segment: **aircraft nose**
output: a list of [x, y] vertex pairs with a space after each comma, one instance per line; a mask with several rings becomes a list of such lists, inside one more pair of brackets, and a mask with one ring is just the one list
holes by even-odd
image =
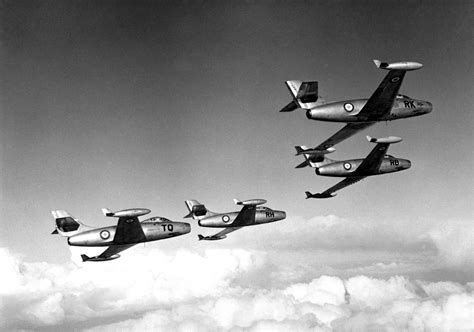
[[282, 220], [286, 218], [286, 212], [284, 211], [278, 211], [276, 215], [276, 219], [278, 220]]
[[425, 109], [427, 113], [428, 113], [432, 112], [433, 106], [431, 102], [426, 102]]
[[191, 229], [191, 227], [189, 223], [184, 223], [183, 226], [183, 234], [185, 234], [190, 233]]
[[409, 169], [411, 166], [411, 161], [409, 160], [405, 160], [404, 163], [404, 167], [405, 169]]

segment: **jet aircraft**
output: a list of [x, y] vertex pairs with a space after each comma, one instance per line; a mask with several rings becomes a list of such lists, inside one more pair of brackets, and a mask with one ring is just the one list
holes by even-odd
[[[373, 60], [377, 67], [389, 71], [379, 86], [369, 99], [359, 99], [321, 104], [318, 100], [318, 81], [304, 82], [296, 80], [285, 81], [294, 99], [279, 112], [289, 112], [299, 109], [306, 110], [307, 119], [331, 122], [343, 122], [347, 125], [313, 149], [321, 154], [327, 154], [335, 151], [333, 146], [350, 137], [362, 130], [380, 121], [388, 121], [422, 115], [432, 112], [432, 104], [427, 101], [417, 100], [398, 93], [406, 72], [419, 69], [424, 65], [416, 62], [403, 62], [389, 63]], [[307, 162], [300, 167], [308, 166]]]
[[162, 217], [153, 217], [140, 222], [138, 217], [150, 213], [150, 210], [141, 208], [129, 209], [113, 212], [104, 208], [102, 211], [106, 217], [114, 217], [118, 218], [118, 222], [116, 226], [112, 226], [97, 228], [86, 226], [67, 212], [63, 210], [50, 211], [55, 219], [56, 228], [52, 233], [67, 237], [68, 244], [72, 246], [95, 247], [109, 247], [99, 255], [94, 257], [89, 257], [86, 255], [81, 255], [82, 261], [105, 261], [115, 259], [120, 257], [119, 253], [139, 243], [160, 240], [186, 234], [190, 232], [190, 224], [183, 222], [174, 222]]
[[411, 167], [411, 162], [406, 159], [397, 158], [386, 154], [390, 144], [399, 142], [403, 139], [396, 137], [374, 138], [367, 136], [368, 142], [378, 143], [365, 159], [357, 159], [338, 161], [332, 160], [323, 155], [319, 154], [312, 149], [307, 149], [303, 146], [296, 146], [297, 154], [303, 154], [310, 166], [316, 169], [316, 174], [322, 176], [341, 177], [345, 177], [345, 179], [323, 192], [314, 194], [308, 191], [306, 193], [306, 199], [311, 198], [327, 198], [336, 196], [335, 192], [359, 181], [368, 176], [390, 173], [405, 170]]
[[209, 236], [198, 235], [199, 240], [220, 240], [226, 238], [226, 235], [243, 227], [273, 222], [281, 220], [286, 218], [286, 213], [283, 211], [273, 210], [267, 207], [257, 207], [257, 205], [265, 204], [267, 200], [261, 199], [255, 199], [240, 201], [234, 198], [234, 203], [243, 206], [240, 212], [217, 213], [210, 211], [202, 204], [195, 200], [186, 200], [185, 203], [190, 213], [183, 218], [191, 218], [198, 220], [198, 224], [203, 227], [222, 228], [226, 228], [215, 235]]

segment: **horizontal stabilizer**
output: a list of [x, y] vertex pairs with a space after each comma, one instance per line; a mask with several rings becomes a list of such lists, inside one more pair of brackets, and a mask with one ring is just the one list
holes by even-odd
[[318, 82], [316, 81], [303, 82], [299, 80], [289, 80], [285, 82], [292, 95], [293, 99], [292, 101], [280, 110], [280, 112], [291, 112], [298, 109], [311, 109], [317, 105], [318, 97]]
[[407, 61], [401, 62], [389, 63], [374, 59], [373, 61], [377, 67], [378, 68], [388, 70], [397, 70], [410, 71], [419, 69], [423, 67], [422, 63], [412, 62]]
[[291, 101], [291, 102], [280, 110], [280, 112], [291, 112], [296, 110], [300, 108], [300, 107], [297, 102], [293, 101]]
[[309, 166], [310, 166], [310, 161], [308, 160], [306, 160], [296, 166], [294, 167], [297, 168], [303, 168]]
[[380, 138], [376, 138], [368, 136], [366, 136], [367, 140], [372, 143], [378, 143], [393, 144], [402, 141], [402, 138], [393, 136], [386, 137]]

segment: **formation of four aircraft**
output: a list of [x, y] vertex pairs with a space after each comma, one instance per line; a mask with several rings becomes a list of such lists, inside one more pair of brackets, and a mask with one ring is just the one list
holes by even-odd
[[[369, 176], [396, 172], [410, 168], [411, 164], [409, 160], [394, 157], [386, 154], [390, 144], [402, 141], [399, 137], [374, 138], [367, 136], [368, 141], [377, 144], [365, 159], [355, 159], [338, 161], [329, 159], [325, 155], [335, 151], [333, 146], [380, 121], [386, 121], [423, 115], [432, 111], [432, 104], [427, 101], [417, 100], [398, 93], [406, 72], [422, 68], [422, 64], [414, 62], [405, 62], [387, 63], [374, 60], [376, 67], [390, 71], [369, 99], [349, 100], [322, 104], [318, 100], [318, 82], [305, 82], [294, 80], [285, 82], [294, 99], [279, 112], [291, 112], [297, 110], [305, 110], [308, 119], [332, 122], [342, 122], [347, 124], [342, 129], [316, 147], [296, 146], [297, 156], [304, 155], [305, 161], [295, 167], [300, 168], [308, 166], [315, 168], [316, 175], [346, 178], [321, 193], [312, 193], [306, 190], [306, 198], [325, 198], [334, 197], [336, 192]], [[137, 218], [151, 212], [147, 209], [139, 208], [113, 212], [107, 209], [102, 209], [105, 216], [118, 218], [117, 225], [98, 228], [93, 228], [85, 225], [64, 210], [52, 211], [56, 227], [52, 234], [58, 234], [67, 238], [69, 246], [108, 247], [100, 255], [93, 257], [81, 255], [83, 261], [106, 261], [120, 257], [119, 253], [137, 244], [179, 236], [189, 233], [191, 228], [189, 223], [171, 221], [162, 217], [154, 217], [141, 221]], [[286, 218], [286, 213], [259, 205], [265, 204], [266, 200], [254, 199], [244, 201], [234, 200], [235, 204], [243, 206], [240, 211], [225, 213], [217, 213], [210, 211], [202, 204], [195, 200], [185, 200], [189, 213], [185, 218], [192, 218], [198, 221], [199, 226], [225, 229], [211, 236], [198, 235], [199, 240], [222, 240], [230, 233], [243, 227], [273, 222]]]

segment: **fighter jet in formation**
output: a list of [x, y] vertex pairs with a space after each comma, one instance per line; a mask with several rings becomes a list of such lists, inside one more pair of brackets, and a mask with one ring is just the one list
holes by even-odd
[[210, 211], [202, 204], [195, 200], [186, 200], [185, 203], [190, 213], [183, 218], [192, 218], [198, 221], [199, 226], [215, 228], [223, 228], [225, 229], [216, 234], [209, 236], [198, 235], [199, 240], [218, 240], [225, 239], [228, 234], [237, 230], [243, 227], [256, 225], [278, 221], [286, 218], [286, 213], [283, 211], [273, 210], [267, 207], [257, 207], [258, 205], [265, 204], [267, 200], [259, 199], [254, 199], [242, 201], [234, 199], [235, 204], [243, 206], [240, 212], [217, 213]]
[[51, 212], [55, 220], [56, 229], [52, 233], [67, 237], [69, 246], [98, 247], [109, 247], [99, 255], [94, 257], [89, 257], [83, 254], [81, 257], [83, 261], [105, 261], [115, 259], [120, 257], [119, 253], [139, 243], [160, 240], [186, 234], [190, 232], [190, 224], [183, 222], [176, 222], [160, 217], [153, 217], [140, 222], [138, 217], [150, 213], [150, 209], [136, 208], [113, 212], [107, 209], [102, 209], [105, 216], [118, 218], [118, 222], [116, 226], [112, 226], [97, 228], [86, 226], [67, 212], [63, 210], [56, 210]]
[[422, 64], [415, 62], [403, 62], [389, 63], [373, 60], [377, 67], [381, 69], [389, 70], [389, 72], [369, 99], [359, 99], [321, 104], [318, 100], [318, 81], [304, 82], [296, 80], [285, 81], [294, 99], [279, 112], [289, 112], [299, 109], [306, 110], [307, 118], [313, 120], [347, 123], [345, 127], [311, 150], [318, 151], [321, 155], [335, 151], [333, 146], [350, 137], [362, 130], [380, 121], [388, 121], [422, 115], [432, 112], [432, 104], [427, 101], [417, 100], [398, 93], [406, 72], [422, 68]]
[[377, 144], [365, 159], [357, 159], [338, 161], [332, 160], [324, 156], [319, 154], [312, 149], [308, 149], [303, 146], [296, 146], [297, 155], [304, 155], [308, 164], [315, 169], [317, 175], [336, 177], [345, 177], [345, 179], [323, 192], [314, 194], [308, 191], [306, 193], [306, 198], [327, 198], [336, 196], [335, 192], [364, 179], [364, 177], [402, 171], [411, 167], [411, 162], [406, 159], [397, 158], [386, 154], [390, 144], [399, 142], [403, 139], [396, 137], [374, 138], [367, 136], [368, 141]]

